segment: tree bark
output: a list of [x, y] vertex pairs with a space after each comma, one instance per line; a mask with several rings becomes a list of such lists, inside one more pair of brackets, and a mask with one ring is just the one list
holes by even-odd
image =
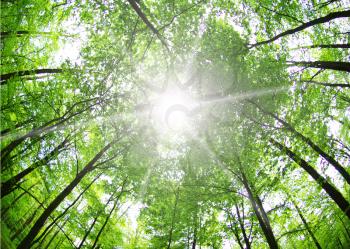
[[86, 239], [90, 233], [98, 219], [102, 211], [104, 211], [108, 206], [108, 205], [111, 201], [114, 195], [115, 194], [112, 194], [104, 206], [104, 209], [99, 210], [88, 230], [85, 234], [82, 240], [77, 248], [80, 249], [83, 245]]
[[143, 13], [138, 4], [135, 0], [128, 0], [128, 1], [137, 14], [147, 26], [157, 37], [165, 47], [168, 50], [166, 51], [170, 51], [168, 46], [166, 42], [162, 36], [159, 32], [148, 19], [144, 13]]
[[333, 83], [320, 82], [309, 80], [310, 81], [306, 80], [302, 80], [301, 82], [310, 84], [314, 84], [319, 85], [333, 87], [337, 87], [350, 88], [350, 84], [346, 84], [336, 83], [333, 84]]
[[287, 62], [292, 64], [290, 65], [302, 66], [315, 68], [326, 69], [336, 70], [339, 71], [350, 72], [350, 62], [344, 62], [324, 61], [309, 61], [311, 62], [305, 61], [288, 61]]
[[350, 204], [337, 189], [327, 182], [327, 180], [322, 176], [310, 165], [304, 160], [289, 149], [289, 148], [273, 139], [270, 139], [270, 142], [278, 148], [283, 152], [285, 152], [290, 159], [291, 159], [304, 169], [322, 188], [334, 201], [349, 219], [350, 219]]
[[264, 41], [258, 42], [247, 47], [249, 48], [253, 48], [261, 45], [270, 43], [282, 37], [293, 34], [313, 26], [319, 24], [325, 23], [335, 19], [340, 18], [350, 17], [350, 10], [346, 10], [346, 11], [333, 12], [323, 17], [317, 18], [308, 22], [304, 23], [296, 28], [285, 31], [269, 39]]
[[248, 197], [250, 201], [253, 208], [254, 212], [258, 219], [260, 226], [262, 229], [268, 244], [271, 249], [278, 249], [278, 245], [270, 225], [269, 222], [266, 225], [266, 218], [263, 218], [262, 211], [265, 212], [262, 207], [259, 207], [258, 203], [257, 205], [256, 199], [252, 191], [249, 183], [243, 171], [241, 170], [242, 181], [245, 188], [248, 194]]
[[32, 244], [34, 244], [40, 241], [40, 240], [48, 231], [52, 226], [56, 224], [58, 220], [64, 216], [70, 209], [70, 208], [76, 204], [83, 195], [91, 186], [102, 174], [103, 173], [99, 173], [87, 186], [67, 208], [52, 221], [49, 225], [45, 227], [45, 229], [36, 240], [34, 240]]
[[96, 237], [92, 247], [90, 248], [94, 249], [96, 246], [100, 236], [101, 236], [102, 233], [110, 218], [117, 205], [120, 198], [124, 191], [124, 188], [127, 182], [128, 181], [124, 180], [121, 190], [120, 194], [118, 196], [115, 201], [113, 206], [103, 224]]
[[52, 69], [47, 68], [43, 69], [28, 70], [13, 72], [5, 74], [0, 75], [0, 83], [1, 85], [5, 85], [9, 79], [10, 79], [16, 76], [21, 77], [30, 75], [47, 74], [51, 74], [62, 73], [63, 71], [63, 69]]
[[97, 153], [93, 159], [80, 171], [69, 185], [53, 200], [41, 215], [35, 223], [27, 235], [20, 243], [16, 249], [25, 249], [30, 248], [33, 241], [41, 229], [48, 218], [52, 213], [61, 203], [72, 191], [79, 183], [83, 179], [85, 175], [92, 171], [94, 169], [94, 165], [112, 145], [112, 142], [103, 147], [101, 151]]
[[[31, 119], [28, 119], [22, 122], [18, 123], [14, 126], [14, 129], [20, 128], [33, 121], [33, 119], [29, 118]], [[9, 133], [10, 131], [11, 133], [11, 129], [9, 128], [7, 128], [0, 131], [0, 136], [2, 137]]]
[[350, 44], [314, 44], [316, 45], [304, 46], [298, 48], [350, 48]]
[[67, 116], [73, 109], [75, 107], [80, 104], [91, 101], [97, 99], [95, 98], [91, 98], [93, 99], [84, 100], [73, 104], [65, 114], [57, 118], [55, 118], [47, 122], [41, 126], [33, 129], [27, 133], [15, 139], [2, 149], [0, 153], [1, 157], [0, 163], [3, 165], [4, 163], [8, 158], [11, 152], [17, 148], [20, 144], [28, 138], [38, 137], [42, 134], [46, 134], [56, 129], [61, 125], [67, 121], [93, 107], [96, 103], [95, 104], [91, 104], [84, 108], [71, 114], [71, 115]]
[[69, 136], [67, 138], [50, 152], [43, 158], [40, 160], [34, 163], [29, 167], [11, 178], [5, 182], [1, 184], [1, 198], [9, 194], [13, 191], [15, 186], [19, 183], [20, 180], [29, 174], [37, 168], [41, 166], [45, 165], [50, 161], [58, 154], [61, 149], [65, 147], [69, 140]]
[[238, 204], [235, 204], [236, 213], [237, 213], [238, 220], [242, 233], [243, 237], [246, 247], [246, 249], [250, 249], [251, 247], [249, 239], [246, 233], [246, 231], [244, 225], [244, 221], [240, 214], [240, 213], [239, 209]]
[[252, 103], [254, 105], [261, 111], [267, 115], [271, 116], [272, 117], [278, 121], [288, 130], [298, 137], [307, 144], [315, 151], [320, 155], [338, 171], [344, 178], [349, 185], [350, 183], [350, 175], [343, 166], [339, 163], [330, 155], [324, 151], [318, 146], [310, 139], [299, 132], [290, 124], [284, 120], [278, 117], [277, 115], [270, 112], [266, 110], [254, 102], [249, 100], [248, 102]]
[[28, 188], [27, 192], [25, 191], [16, 197], [7, 208], [3, 209], [1, 206], [1, 216], [2, 220], [3, 218], [7, 212], [8, 212], [10, 208], [14, 206], [14, 204], [26, 194], [28, 194], [29, 189], [30, 190], [38, 184], [36, 183], [32, 185]]
[[177, 208], [179, 196], [179, 190], [178, 188], [175, 194], [175, 202], [173, 210], [171, 225], [171, 227], [169, 233], [169, 238], [168, 242], [167, 249], [170, 249], [172, 241], [173, 229], [174, 229], [175, 219]]
[[292, 199], [292, 202], [296, 209], [298, 213], [298, 214], [302, 221], [306, 229], [310, 235], [316, 247], [316, 248], [321, 249], [322, 249], [322, 248], [319, 243], [317, 239], [314, 234], [310, 228], [308, 223], [304, 217], [300, 209], [296, 203]]

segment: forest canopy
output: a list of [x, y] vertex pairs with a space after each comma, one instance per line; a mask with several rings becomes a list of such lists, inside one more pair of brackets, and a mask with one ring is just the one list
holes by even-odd
[[350, 248], [350, 0], [157, 0], [85, 0], [2, 0], [1, 5], [1, 70], [0, 75], [1, 99], [1, 248], [98, 248], [102, 249], [185, 248], [239, 249], [262, 248]]

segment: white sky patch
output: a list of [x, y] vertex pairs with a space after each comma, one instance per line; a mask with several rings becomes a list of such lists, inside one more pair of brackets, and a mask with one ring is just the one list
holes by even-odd
[[112, 182], [112, 180], [110, 176], [106, 175], [102, 175], [100, 178], [100, 179], [108, 182], [108, 184], [111, 184]]
[[[127, 217], [130, 222], [130, 226], [132, 229], [132, 231], [136, 231], [138, 224], [137, 219], [140, 213], [140, 210], [145, 206], [140, 202], [129, 202], [129, 201], [124, 204], [125, 205], [127, 209], [126, 214]], [[122, 213], [126, 211], [121, 210], [121, 214]]]
[[330, 120], [328, 123], [328, 131], [330, 135], [337, 137], [339, 137], [340, 133], [340, 130], [341, 126], [339, 122], [335, 120]]
[[58, 65], [62, 63], [67, 60], [75, 64], [79, 65], [82, 63], [80, 55], [81, 48], [84, 46], [87, 41], [88, 32], [86, 28], [81, 24], [79, 24], [79, 16], [73, 16], [64, 22], [63, 22], [62, 26], [67, 28], [63, 31], [65, 36], [60, 37], [60, 43], [63, 44], [55, 54], [52, 63]]
[[223, 239], [222, 249], [229, 249], [233, 248], [234, 242], [231, 240], [227, 239]]
[[86, 207], [87, 203], [87, 202], [84, 198], [77, 207], [77, 211], [80, 213], [82, 213], [84, 208]]

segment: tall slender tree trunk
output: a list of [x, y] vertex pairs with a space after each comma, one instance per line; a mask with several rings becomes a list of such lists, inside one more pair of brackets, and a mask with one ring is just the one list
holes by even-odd
[[37, 239], [34, 240], [32, 244], [34, 244], [40, 241], [40, 240], [43, 236], [47, 236], [44, 234], [48, 233], [48, 230], [56, 224], [58, 220], [62, 218], [70, 209], [72, 207], [76, 204], [83, 195], [91, 186], [102, 174], [103, 173], [99, 173], [86, 187], [68, 207], [60, 214], [48, 225], [46, 226], [44, 231], [40, 234]]
[[295, 162], [305, 170], [322, 188], [334, 201], [349, 219], [350, 219], [350, 204], [337, 189], [330, 184], [329, 184], [327, 180], [322, 176], [310, 165], [304, 160], [293, 152], [286, 146], [278, 142], [273, 139], [270, 139], [270, 142], [273, 144], [283, 152], [287, 154], [287, 156]]
[[300, 209], [294, 200], [291, 200], [297, 211], [299, 216], [303, 223], [305, 227], [312, 239], [316, 247], [316, 248], [321, 249], [322, 249], [322, 248], [314, 234], [310, 228], [308, 223], [304, 217]]
[[[241, 170], [242, 181], [245, 188], [248, 194], [248, 197], [250, 201], [253, 208], [254, 212], [258, 219], [260, 226], [262, 229], [270, 248], [273, 249], [277, 249], [278, 245], [275, 237], [272, 230], [267, 216], [263, 218], [263, 213], [267, 214], [266, 213], [263, 208], [263, 207], [258, 204], [254, 195], [252, 191], [249, 183], [243, 171]], [[267, 219], [268, 223], [266, 225], [266, 221]]]
[[7, 195], [13, 191], [15, 186], [18, 184], [20, 180], [29, 174], [37, 168], [41, 166], [45, 165], [50, 161], [58, 154], [61, 149], [65, 147], [69, 140], [69, 137], [68, 137], [50, 152], [43, 158], [40, 160], [36, 162], [26, 169], [11, 178], [5, 182], [1, 184], [1, 198], [2, 198]]
[[292, 65], [298, 66], [302, 66], [315, 68], [326, 69], [336, 70], [339, 71], [350, 72], [350, 62], [344, 62], [326, 61], [286, 61]]
[[[34, 120], [31, 118], [29, 119], [28, 119], [19, 123], [17, 123], [14, 127], [14, 129], [20, 128], [28, 124]], [[12, 131], [11, 128], [7, 128], [0, 131], [0, 136], [2, 137], [6, 135]]]
[[297, 27], [283, 32], [269, 39], [264, 41], [258, 42], [249, 46], [249, 48], [251, 48], [270, 43], [282, 37], [293, 34], [313, 26], [319, 24], [325, 23], [338, 18], [343, 18], [350, 17], [350, 10], [346, 10], [346, 11], [333, 12], [323, 17], [317, 18], [308, 22], [304, 23], [301, 25]]
[[170, 249], [172, 241], [173, 232], [175, 221], [175, 219], [177, 208], [179, 196], [179, 190], [177, 187], [177, 190], [175, 194], [175, 201], [173, 211], [171, 225], [169, 233], [169, 237], [168, 242], [167, 249]]
[[24, 230], [23, 228], [27, 227], [32, 222], [36, 215], [39, 210], [39, 208], [35, 208], [34, 212], [31, 214], [29, 216], [26, 220], [21, 226], [19, 229], [17, 229], [13, 235], [11, 235], [10, 239], [13, 240], [17, 238], [23, 231]]
[[350, 48], [350, 44], [313, 44], [315, 45], [306, 46], [298, 47], [301, 48]]
[[311, 84], [326, 86], [333, 87], [337, 87], [350, 88], [350, 84], [335, 83], [319, 82], [311, 80], [303, 80], [299, 82], [301, 82]]
[[59, 69], [55, 68], [55, 69], [46, 68], [44, 69], [26, 70], [22, 71], [13, 72], [5, 74], [0, 75], [0, 84], [2, 85], [7, 84], [7, 81], [12, 78], [16, 76], [21, 77], [30, 75], [49, 74], [53, 74], [62, 73], [63, 71], [63, 69]]
[[266, 110], [254, 102], [249, 100], [248, 102], [253, 104], [254, 105], [261, 111], [265, 114], [270, 116], [272, 117], [282, 124], [288, 130], [298, 137], [307, 144], [316, 152], [320, 155], [338, 171], [344, 178], [349, 185], [350, 183], [350, 175], [342, 165], [338, 162], [330, 155], [324, 151], [318, 146], [309, 138], [305, 136], [299, 132], [290, 124], [276, 115]]
[[245, 249], [241, 241], [241, 239], [239, 235], [239, 232], [237, 226], [234, 221], [233, 216], [234, 216], [231, 212], [227, 210], [227, 213], [230, 218], [231, 220], [232, 218], [232, 223], [230, 220], [230, 229], [233, 233], [236, 239], [236, 241], [241, 249]]
[[196, 249], [197, 239], [197, 227], [195, 227], [193, 235], [192, 248], [192, 249]]
[[1, 156], [1, 162], [0, 160], [1, 165], [7, 161], [12, 151], [13, 151], [24, 141], [28, 138], [38, 137], [43, 134], [46, 134], [56, 129], [61, 125], [68, 121], [74, 117], [88, 110], [96, 104], [91, 104], [86, 107], [67, 116], [73, 109], [76, 106], [85, 102], [88, 102], [96, 99], [97, 98], [92, 98], [94, 99], [85, 100], [78, 102], [71, 106], [69, 110], [63, 115], [57, 118], [55, 118], [47, 122], [41, 126], [33, 129], [27, 133], [17, 138], [11, 142], [1, 150], [0, 154]]
[[82, 240], [77, 248], [80, 249], [83, 245], [86, 239], [90, 233], [97, 221], [102, 211], [104, 211], [108, 206], [112, 199], [114, 195], [114, 192], [109, 198], [105, 205], [104, 204], [104, 208], [98, 211], [98, 212], [94, 218], [94, 219], [88, 230], [85, 234]]
[[12, 201], [8, 207], [4, 209], [2, 207], [1, 210], [1, 217], [3, 220], [3, 218], [10, 209], [11, 208], [15, 205], [15, 203], [21, 199], [24, 195], [28, 194], [28, 190], [29, 191], [38, 184], [36, 183], [32, 185], [28, 188], [27, 192], [24, 191], [24, 192], [19, 195]]
[[143, 13], [138, 4], [135, 0], [127, 0], [130, 4], [137, 14], [151, 31], [154, 33], [164, 46], [167, 50], [168, 52], [169, 50], [169, 48], [166, 42], [159, 32], [154, 26], [148, 19], [144, 13]]
[[112, 214], [117, 206], [118, 203], [120, 198], [124, 191], [124, 189], [126, 185], [127, 181], [125, 180], [123, 183], [121, 190], [118, 196], [114, 202], [114, 204], [108, 215], [105, 220], [105, 221], [102, 226], [97, 235], [93, 244], [91, 248], [94, 249], [97, 245], [99, 238], [101, 235], [109, 220]]
[[242, 233], [243, 237], [246, 247], [246, 249], [250, 249], [251, 247], [249, 239], [246, 233], [246, 230], [244, 226], [244, 216], [242, 219], [239, 209], [238, 204], [235, 204], [235, 207], [237, 215], [238, 220]]
[[94, 169], [94, 165], [112, 145], [112, 141], [104, 147], [100, 152], [96, 154], [94, 158], [80, 171], [69, 185], [54, 199], [44, 211], [35, 223], [27, 235], [20, 243], [16, 249], [25, 249], [30, 248], [33, 241], [41, 229], [48, 218], [61, 203], [72, 191], [79, 183], [83, 179], [86, 174], [90, 172]]

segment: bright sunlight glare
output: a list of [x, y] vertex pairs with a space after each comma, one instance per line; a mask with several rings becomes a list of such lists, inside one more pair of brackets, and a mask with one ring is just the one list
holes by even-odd
[[155, 100], [153, 110], [153, 116], [157, 123], [160, 125], [161, 129], [169, 130], [179, 132], [189, 129], [191, 127], [190, 116], [191, 111], [196, 105], [195, 101], [189, 96], [187, 94], [176, 87], [170, 87]]

